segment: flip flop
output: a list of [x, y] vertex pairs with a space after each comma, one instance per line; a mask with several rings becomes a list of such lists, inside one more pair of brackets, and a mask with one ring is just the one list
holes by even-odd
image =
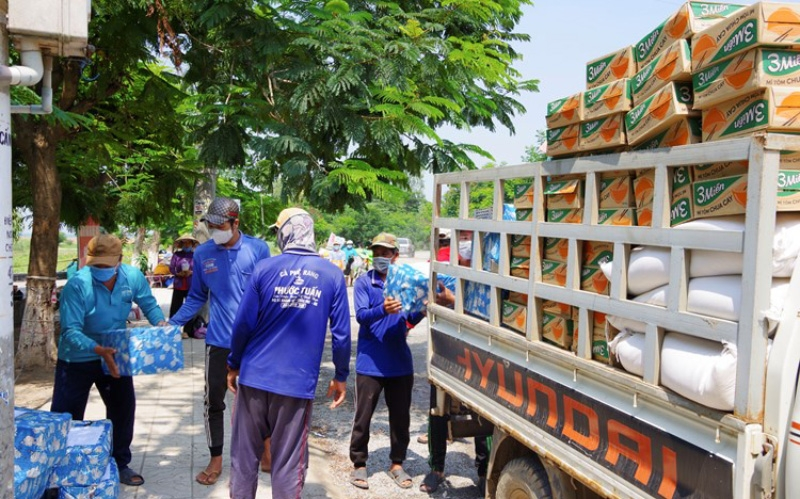
[[420, 486], [420, 491], [430, 494], [436, 491], [440, 485], [445, 481], [444, 477], [432, 471], [431, 470], [424, 478]]
[[221, 473], [220, 471], [211, 471], [203, 470], [195, 478], [198, 483], [209, 486], [215, 484], [218, 480]]
[[393, 470], [386, 471], [392, 480], [401, 488], [406, 489], [413, 487], [413, 482], [411, 477], [401, 468]]
[[352, 471], [350, 477], [350, 483], [356, 487], [365, 490], [369, 489], [368, 478], [366, 467], [360, 467], [362, 468], [357, 468]]
[[126, 485], [133, 486], [140, 486], [144, 484], [144, 480], [142, 476], [130, 468], [126, 467], [119, 471], [120, 482]]

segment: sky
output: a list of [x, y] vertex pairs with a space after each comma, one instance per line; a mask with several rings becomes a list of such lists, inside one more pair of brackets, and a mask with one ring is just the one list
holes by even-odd
[[[462, 131], [452, 128], [440, 129], [441, 136], [455, 142], [475, 144], [490, 152], [498, 164], [520, 164], [526, 147], [534, 144], [537, 130], [545, 130], [545, 114], [547, 103], [585, 90], [585, 70], [587, 62], [636, 43], [679, 9], [685, 2], [673, 0], [541, 0], [524, 8], [524, 14], [515, 31], [528, 34], [532, 38], [529, 42], [515, 44], [515, 50], [524, 57], [514, 65], [523, 80], [539, 79], [539, 92], [525, 94], [517, 98], [528, 111], [513, 119], [517, 134], [512, 135], [502, 127], [493, 132], [477, 128], [470, 131]], [[426, 196], [432, 197], [432, 181], [429, 175], [425, 180]], [[488, 160], [472, 156], [479, 168]], [[731, 3], [752, 4], [753, 0], [745, 0]]]

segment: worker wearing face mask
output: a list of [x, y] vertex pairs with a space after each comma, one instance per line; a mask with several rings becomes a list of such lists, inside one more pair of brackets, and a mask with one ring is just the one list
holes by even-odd
[[173, 325], [183, 325], [197, 314], [206, 301], [210, 299], [209, 320], [206, 333], [204, 416], [207, 442], [210, 452], [210, 463], [195, 478], [198, 483], [209, 485], [215, 484], [222, 472], [222, 457], [224, 437], [224, 422], [225, 396], [227, 388], [227, 359], [230, 349], [233, 322], [249, 278], [258, 262], [270, 256], [269, 247], [265, 242], [243, 233], [239, 229], [239, 206], [231, 199], [219, 197], [213, 200], [201, 221], [206, 222], [211, 239], [197, 247], [194, 253], [192, 281], [186, 301], [180, 309], [169, 321]]
[[[120, 481], [127, 485], [137, 486], [144, 483], [143, 477], [128, 466], [131, 461], [131, 443], [133, 438], [136, 401], [132, 376], [120, 376], [114, 357], [115, 349], [99, 345], [101, 334], [107, 331], [126, 328], [126, 321], [134, 302], [138, 305], [152, 325], [166, 325], [162, 311], [152, 294], [148, 281], [138, 268], [122, 263], [122, 244], [119, 238], [107, 233], [92, 237], [87, 246], [86, 265], [68, 281], [61, 295], [60, 305], [61, 325], [51, 411], [69, 413], [74, 420], [82, 420], [91, 388], [96, 386], [107, 409], [107, 416], [113, 423], [112, 454], [119, 470]], [[101, 356], [109, 368], [109, 374], [105, 374], [101, 365]]]

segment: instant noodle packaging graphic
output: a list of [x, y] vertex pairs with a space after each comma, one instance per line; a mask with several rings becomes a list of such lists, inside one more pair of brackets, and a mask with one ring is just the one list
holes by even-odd
[[635, 205], [638, 210], [648, 206], [652, 206], [654, 196], [655, 176], [655, 172], [651, 170], [646, 174], [637, 176], [633, 181], [633, 186]]
[[531, 252], [531, 235], [519, 235], [515, 234], [511, 236], [510, 244], [511, 248], [511, 255], [514, 256], [530, 258]]
[[634, 45], [634, 56], [637, 62], [637, 67], [640, 71], [645, 65], [669, 48], [674, 41], [681, 39], [687, 39], [700, 32], [718, 24], [727, 17], [735, 13], [742, 5], [722, 3], [702, 2], [687, 2], [681, 6], [679, 10], [642, 38], [639, 42]]
[[502, 323], [514, 330], [524, 334], [526, 333], [527, 307], [509, 300], [504, 300], [502, 303]]
[[674, 226], [693, 220], [692, 189], [692, 185], [688, 185], [677, 190], [673, 191], [670, 208], [670, 225]]
[[610, 83], [615, 80], [619, 80], [628, 78], [636, 72], [636, 64], [633, 56], [632, 47], [629, 46], [617, 51], [589, 61], [586, 66], [586, 89], [592, 89]]
[[584, 120], [591, 120], [626, 112], [632, 108], [633, 102], [631, 97], [630, 80], [626, 79], [621, 79], [583, 92], [584, 106]]
[[629, 144], [636, 145], [667, 129], [675, 123], [686, 117], [697, 113], [692, 111], [692, 89], [691, 84], [682, 82], [671, 82], [628, 112], [625, 117], [625, 126]]
[[526, 183], [521, 183], [514, 186], [514, 202], [513, 204], [515, 208], [533, 208], [533, 182], [524, 182]]
[[567, 262], [569, 244], [569, 240], [565, 238], [544, 238], [544, 253], [543, 258], [545, 259], [563, 262]]
[[585, 265], [598, 267], [601, 263], [612, 259], [614, 243], [605, 241], [583, 241], [583, 245], [582, 264]]
[[542, 259], [542, 282], [548, 284], [564, 287], [566, 285], [567, 263], [561, 262]]
[[576, 123], [568, 126], [556, 128], [550, 128], [546, 131], [547, 149], [548, 156], [555, 157], [569, 155], [577, 153], [579, 149], [580, 124]]
[[621, 175], [621, 176], [610, 178], [605, 178], [600, 180], [600, 189], [599, 208], [625, 208], [634, 207], [634, 193], [630, 175]]
[[608, 295], [609, 291], [609, 281], [599, 267], [585, 266], [581, 270], [581, 290], [588, 291], [604, 295]]
[[546, 221], [554, 223], [563, 223], [578, 224], [582, 222], [583, 216], [583, 208], [578, 209], [555, 209], [546, 211]]
[[542, 338], [551, 342], [558, 346], [568, 349], [571, 347], [573, 340], [573, 331], [574, 322], [570, 319], [555, 314], [543, 313], [542, 316], [543, 320], [542, 327]]
[[674, 42], [665, 51], [643, 67], [631, 79], [631, 94], [634, 104], [638, 104], [672, 81], [691, 81], [691, 54], [687, 40], [679, 39]]
[[553, 180], [546, 182], [544, 189], [544, 193], [546, 201], [546, 208], [549, 210], [562, 209], [580, 209], [583, 205], [583, 196], [582, 181], [577, 179], [570, 180]]
[[613, 149], [626, 144], [626, 137], [624, 123], [625, 112], [617, 114], [581, 123], [580, 139], [580, 143], [579, 147], [581, 151], [589, 151]]
[[768, 48], [757, 48], [745, 52], [704, 69], [693, 76], [694, 100], [693, 109], [702, 109], [773, 86], [800, 86], [800, 50], [784, 50]]
[[700, 117], [686, 117], [677, 121], [662, 131], [656, 134], [633, 147], [633, 150], [648, 150], [669, 147], [674, 147], [698, 143], [700, 143], [702, 134], [701, 121]]
[[703, 111], [703, 122], [702, 126], [704, 142], [748, 135], [758, 130], [800, 132], [800, 87], [770, 87], [735, 99], [722, 102]]
[[577, 93], [548, 103], [547, 107], [546, 122], [548, 128], [556, 128], [578, 123], [584, 119], [583, 97], [582, 93]]
[[710, 66], [758, 46], [767, 45], [777, 48], [782, 47], [790, 47], [800, 45], [800, 5], [794, 3], [758, 2], [735, 12], [723, 21], [693, 36], [692, 41], [692, 72], [697, 73]]

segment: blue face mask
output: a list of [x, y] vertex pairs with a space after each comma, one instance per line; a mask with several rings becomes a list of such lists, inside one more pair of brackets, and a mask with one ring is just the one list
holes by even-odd
[[94, 280], [103, 283], [109, 280], [114, 277], [117, 271], [117, 267], [105, 268], [96, 268], [98, 267], [90, 267], [90, 272]]
[[376, 272], [383, 274], [387, 274], [390, 263], [391, 265], [392, 258], [384, 257], [375, 257], [373, 260], [373, 266]]

